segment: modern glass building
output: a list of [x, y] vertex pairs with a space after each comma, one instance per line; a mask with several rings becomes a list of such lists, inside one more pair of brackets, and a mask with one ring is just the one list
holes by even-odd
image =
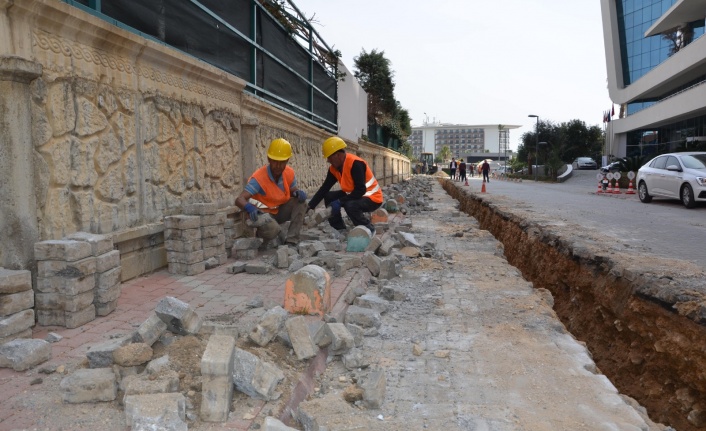
[[703, 36], [706, 11], [706, 0], [601, 0], [609, 95], [613, 102], [620, 106], [618, 118], [608, 123], [606, 153], [617, 157], [632, 156], [646, 156], [706, 144], [706, 84], [706, 58], [706, 40]]

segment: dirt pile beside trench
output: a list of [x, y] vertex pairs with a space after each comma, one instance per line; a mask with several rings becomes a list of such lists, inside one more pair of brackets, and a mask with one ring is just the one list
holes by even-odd
[[670, 425], [679, 431], [693, 431], [706, 429], [706, 311], [705, 274], [701, 269], [690, 263], [631, 252], [616, 246], [616, 239], [587, 231], [584, 227], [555, 221], [536, 213], [523, 212], [497, 196], [479, 196], [457, 188], [451, 181], [443, 181], [443, 186], [450, 195], [459, 200], [461, 209], [474, 217], [503, 244], [508, 261], [538, 288], [547, 288], [555, 298], [555, 311], [574, 336], [586, 343], [597, 365], [621, 392], [634, 398], [647, 409], [652, 420]]

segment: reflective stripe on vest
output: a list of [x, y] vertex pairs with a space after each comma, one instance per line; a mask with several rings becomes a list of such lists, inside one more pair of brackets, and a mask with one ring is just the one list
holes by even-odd
[[264, 212], [273, 214], [277, 214], [279, 206], [288, 202], [291, 197], [290, 186], [294, 180], [295, 176], [294, 170], [290, 167], [286, 166], [282, 174], [282, 183], [284, 190], [274, 183], [268, 172], [269, 165], [265, 165], [254, 172], [250, 178], [255, 179], [263, 190], [264, 194], [256, 194], [251, 197], [250, 202]]

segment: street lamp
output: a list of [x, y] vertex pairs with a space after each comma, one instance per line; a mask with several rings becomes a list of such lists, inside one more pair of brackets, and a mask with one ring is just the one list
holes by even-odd
[[[507, 143], [506, 141], [504, 147], [503, 145], [504, 151], [504, 162], [505, 168], [504, 166], [504, 171], [505, 177], [507, 174]], [[501, 124], [498, 125], [499, 135], [499, 145], [501, 145], [502, 141], [502, 132], [504, 128], [505, 127]]]
[[[546, 177], [546, 149], [545, 151], [545, 167], [543, 171], [543, 176]], [[543, 141], [542, 142], [538, 142], [539, 147], [540, 146], [549, 144], [548, 143]], [[537, 157], [537, 162], [536, 160], [537, 171], [538, 173], [538, 166], [539, 168], [538, 159], [538, 154]]]
[[[539, 138], [539, 133], [538, 135], [539, 129], [538, 130], [539, 124], [539, 116], [537, 115], [531, 114], [527, 116], [531, 118], [536, 118], [536, 136], [535, 157], [535, 163], [536, 167], [538, 165], [536, 160], [538, 152]], [[535, 168], [535, 183], [537, 180], [537, 171]]]

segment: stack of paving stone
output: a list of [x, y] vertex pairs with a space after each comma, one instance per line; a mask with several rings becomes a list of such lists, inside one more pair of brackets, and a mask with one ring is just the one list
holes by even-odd
[[225, 247], [228, 257], [231, 257], [231, 253], [232, 247], [236, 237], [238, 236], [235, 221], [235, 219], [231, 218], [226, 218], [224, 225]]
[[92, 247], [90, 242], [70, 240], [50, 240], [35, 243], [34, 248], [35, 258], [37, 262], [37, 281], [35, 299], [35, 307], [38, 323], [44, 326], [55, 325], [70, 328], [76, 328], [95, 319], [96, 314], [94, 289], [96, 285], [96, 257], [92, 255]]
[[[203, 260], [207, 262], [205, 266], [210, 267], [220, 265], [226, 263], [227, 257], [225, 242], [225, 234], [224, 227], [226, 220], [226, 212], [219, 212], [215, 203], [197, 203], [186, 206], [185, 210], [186, 214], [192, 216], [199, 216], [200, 220], [201, 237], [203, 253]], [[215, 261], [208, 260], [215, 257]]]
[[121, 278], [122, 270], [119, 250], [114, 250], [114, 246], [112, 237], [104, 235], [93, 234], [84, 232], [77, 232], [66, 237], [65, 240], [71, 240], [87, 242], [91, 247], [91, 253], [96, 259], [95, 285], [94, 288], [94, 303], [97, 316], [106, 316], [117, 308], [118, 299], [121, 293]]
[[168, 271], [173, 274], [192, 275], [200, 274], [205, 271], [205, 265], [202, 246], [202, 234], [200, 226], [201, 221], [199, 216], [176, 215], [174, 216], [165, 217], [165, 227], [164, 236], [167, 253]]
[[35, 321], [34, 306], [34, 293], [32, 289], [31, 271], [23, 270], [10, 270], [0, 267], [0, 345], [12, 340], [19, 338], [32, 338], [32, 327]]

